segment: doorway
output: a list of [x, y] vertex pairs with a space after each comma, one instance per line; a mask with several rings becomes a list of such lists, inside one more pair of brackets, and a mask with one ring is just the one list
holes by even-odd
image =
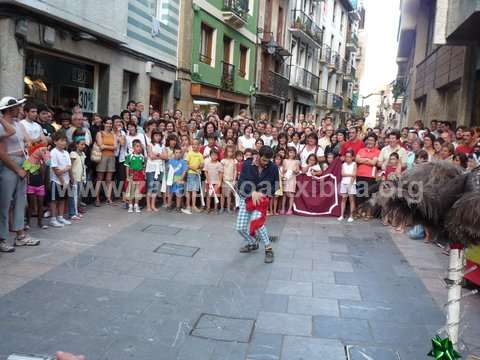
[[150, 104], [154, 110], [158, 110], [162, 115], [165, 110], [165, 103], [168, 98], [168, 94], [170, 86], [170, 84], [157, 80], [152, 78], [150, 85]]

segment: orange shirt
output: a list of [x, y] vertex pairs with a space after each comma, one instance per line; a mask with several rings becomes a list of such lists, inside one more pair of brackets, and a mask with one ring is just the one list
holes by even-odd
[[[105, 132], [102, 131], [101, 134], [103, 145], [109, 146], [113, 147], [115, 145], [114, 140], [114, 134]], [[102, 151], [102, 156], [108, 157], [112, 157], [114, 156], [114, 152], [113, 150], [109, 150], [105, 149], [103, 150]]]
[[[359, 177], [363, 177], [374, 178], [376, 175], [376, 166], [371, 165], [367, 164], [359, 164], [357, 168], [357, 176]], [[365, 148], [360, 149], [357, 155], [358, 156], [362, 158], [367, 158], [370, 160], [374, 159], [379, 157], [380, 151], [379, 149], [375, 147], [373, 148], [369, 148], [365, 147]]]

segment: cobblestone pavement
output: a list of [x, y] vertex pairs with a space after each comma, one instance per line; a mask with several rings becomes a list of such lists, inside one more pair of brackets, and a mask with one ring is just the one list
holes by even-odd
[[[42, 240], [41, 246], [0, 255], [0, 360], [12, 352], [48, 354], [60, 349], [85, 354], [89, 360], [103, 359], [254, 360], [345, 360], [347, 351], [352, 359], [424, 359], [431, 346], [429, 340], [445, 321], [441, 308], [447, 298], [442, 282], [447, 266], [447, 258], [435, 247], [394, 235], [376, 222], [348, 224], [325, 218], [278, 217], [269, 219], [269, 229], [280, 238], [274, 245], [276, 258], [273, 265], [263, 264], [263, 250], [253, 254], [239, 254], [240, 239], [233, 230], [234, 217], [209, 215], [190, 216], [169, 213], [129, 215], [115, 206], [91, 210], [84, 221], [62, 230], [54, 229], [31, 233]], [[463, 327], [467, 353], [475, 350], [480, 338], [480, 297], [465, 298]]]

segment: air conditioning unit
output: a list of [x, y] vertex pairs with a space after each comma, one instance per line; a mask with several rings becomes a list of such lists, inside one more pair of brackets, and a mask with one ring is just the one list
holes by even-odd
[[193, 63], [193, 73], [198, 74], [199, 72], [199, 64], [195, 63], [194, 65]]

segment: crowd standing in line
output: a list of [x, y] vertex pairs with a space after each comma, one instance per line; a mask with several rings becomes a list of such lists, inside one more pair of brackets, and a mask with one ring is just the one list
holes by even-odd
[[[215, 105], [204, 112], [196, 105], [192, 114], [185, 114], [179, 109], [160, 112], [151, 108], [147, 117], [143, 117], [144, 103], [130, 101], [119, 115], [103, 118], [96, 113], [89, 120], [76, 105], [71, 111], [56, 114], [45, 105], [4, 97], [0, 103], [0, 252], [11, 252], [16, 249], [8, 243], [9, 232], [15, 232], [15, 246], [36, 246], [40, 242], [27, 234], [34, 217], [39, 228], [62, 228], [83, 219], [88, 203], [98, 206], [123, 205], [128, 213], [158, 212], [161, 206], [166, 211], [175, 211], [188, 215], [204, 212], [210, 214], [233, 214], [242, 206], [236, 189], [245, 161], [257, 158], [265, 146], [271, 148], [280, 181], [271, 197], [268, 215], [292, 215], [296, 191], [296, 178], [299, 173], [318, 178], [337, 158], [342, 160], [342, 178], [339, 190], [342, 197], [340, 222], [345, 218], [350, 222], [357, 218], [371, 219], [374, 215], [368, 210], [357, 210], [357, 202], [366, 201], [358, 196], [378, 181], [396, 178], [419, 162], [438, 160], [452, 161], [466, 172], [480, 165], [479, 130], [460, 126], [455, 129], [451, 121], [431, 121], [427, 128], [420, 119], [414, 125], [400, 130], [366, 126], [363, 118], [348, 120], [336, 129], [332, 117], [327, 116], [316, 126], [311, 115], [296, 118], [291, 114], [272, 123], [264, 113], [254, 120], [244, 109], [234, 116], [220, 116]], [[399, 233], [403, 228], [394, 228]]]

